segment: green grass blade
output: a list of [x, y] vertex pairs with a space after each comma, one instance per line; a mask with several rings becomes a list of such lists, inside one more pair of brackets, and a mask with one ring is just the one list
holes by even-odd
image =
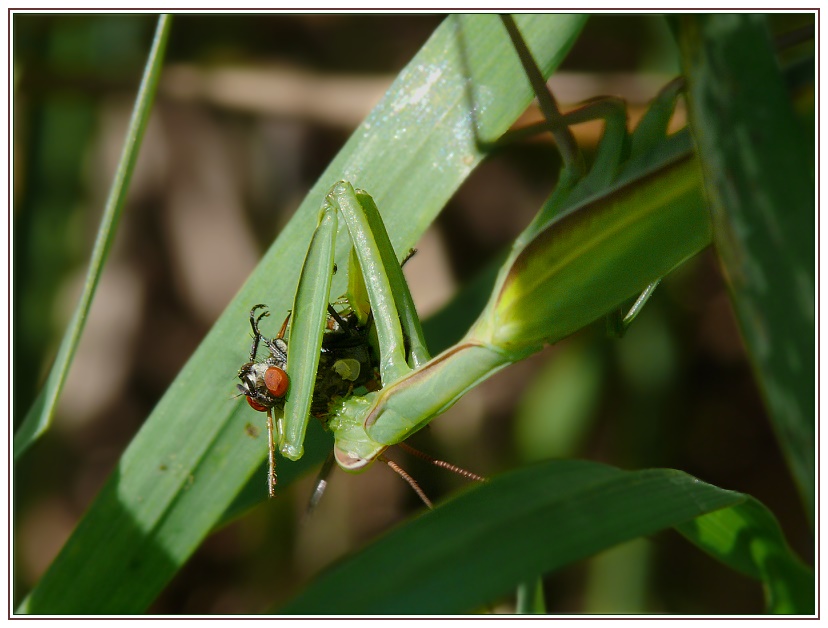
[[322, 575], [279, 612], [304, 614], [433, 614], [470, 612], [509, 594], [520, 583], [582, 559], [622, 542], [656, 532], [713, 511], [743, 502], [744, 495], [711, 486], [679, 471], [661, 469], [630, 472], [586, 461], [550, 461], [497, 477], [397, 529]]
[[688, 85], [689, 112], [713, 215], [714, 239], [751, 361], [782, 447], [811, 517], [814, 512], [815, 472], [815, 299], [814, 270], [815, 248], [814, 179], [812, 143], [796, 119], [773, 50], [764, 16], [753, 13], [688, 16], [682, 20], [681, 44]]
[[763, 582], [765, 591], [767, 610], [772, 613], [791, 614], [813, 614], [815, 610], [815, 589], [814, 574], [790, 549], [774, 516], [759, 502], [751, 498], [745, 502], [727, 509], [714, 512], [678, 526], [678, 530], [687, 538], [717, 559], [734, 569]]
[[[334, 182], [344, 178], [370, 192], [381, 209], [395, 250], [410, 248], [465, 178], [485, 155], [481, 147], [503, 133], [531, 101], [533, 95], [498, 17], [491, 15], [449, 16], [399, 77], [319, 180], [290, 222], [168, 390], [122, 457], [117, 468], [63, 549], [19, 610], [34, 613], [134, 613], [144, 611], [225, 513], [256, 503], [238, 501], [249, 480], [260, 471], [268, 450], [261, 429], [262, 417], [234, 396], [235, 373], [245, 360], [249, 344], [248, 312], [253, 303], [268, 303], [272, 320], [281, 319], [291, 304], [299, 272], [323, 197]], [[520, 16], [518, 22], [545, 74], [550, 74], [577, 37], [586, 17], [573, 15]], [[312, 421], [301, 462], [281, 464], [278, 477], [282, 486], [322, 459], [331, 446]], [[341, 224], [337, 260], [340, 269], [347, 266], [346, 238]], [[335, 277], [334, 293], [344, 292], [342, 272]], [[258, 438], [244, 427], [251, 422], [260, 426]], [[262, 474], [260, 499], [266, 499], [265, 478]]]
[[543, 591], [543, 584], [542, 579], [538, 578], [533, 581], [520, 583], [517, 590], [516, 612], [519, 614], [546, 614], [546, 609]]
[[107, 256], [116, 232], [152, 105], [161, 71], [166, 44], [172, 19], [170, 15], [160, 15], [157, 27], [127, 132], [123, 149], [105, 207], [92, 253], [89, 267], [81, 296], [61, 343], [54, 363], [43, 388], [35, 400], [13, 440], [14, 459], [18, 459], [48, 428], [75, 354]]

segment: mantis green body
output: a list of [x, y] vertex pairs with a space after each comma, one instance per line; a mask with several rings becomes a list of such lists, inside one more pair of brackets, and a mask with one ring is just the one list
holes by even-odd
[[[565, 163], [556, 188], [533, 221], [516, 240], [497, 277], [487, 305], [464, 337], [455, 345], [430, 359], [411, 295], [376, 204], [369, 194], [339, 180], [326, 195], [302, 271], [292, 311], [293, 321], [286, 368], [291, 383], [282, 417], [277, 420], [278, 449], [286, 458], [301, 458], [305, 433], [316, 386], [320, 358], [328, 316], [338, 218], [344, 219], [353, 246], [349, 258], [348, 294], [343, 298], [363, 326], [372, 321], [376, 332], [375, 363], [381, 384], [379, 390], [330, 396], [325, 424], [335, 437], [334, 457], [342, 469], [358, 472], [380, 456], [387, 447], [401, 442], [452, 406], [466, 392], [501, 369], [524, 358], [618, 308], [629, 299], [641, 295], [625, 319], [618, 321], [613, 330], [620, 335], [642, 306], [662, 277], [711, 242], [711, 228], [702, 193], [701, 174], [686, 131], [667, 137], [667, 129], [682, 82], [676, 79], [664, 88], [632, 134], [627, 132], [625, 105], [616, 99], [603, 99], [562, 116], [512, 18], [502, 16], [547, 120], [527, 132], [550, 131], [558, 143]], [[591, 168], [587, 172], [568, 126], [596, 118], [605, 119], [605, 131]]]
[[418, 368], [408, 368], [401, 358], [392, 372], [403, 372], [401, 377], [385, 379], [381, 391], [346, 400], [328, 423], [336, 438], [335, 455], [340, 467], [357, 471], [372, 461], [386, 447], [404, 440], [454, 404], [466, 392], [501, 369], [576, 331], [587, 321], [598, 319], [664, 275], [709, 243], [709, 228], [701, 196], [700, 177], [695, 160], [687, 154], [661, 166], [658, 190], [637, 184], [620, 187], [610, 196], [584, 202], [555, 218], [524, 245], [515, 249], [502, 268], [486, 308], [462, 340]]
[[[336, 183], [325, 198], [302, 271], [293, 308], [287, 369], [291, 384], [282, 416], [277, 422], [278, 450], [290, 460], [301, 457], [327, 321], [338, 219], [343, 218], [353, 245], [349, 266], [349, 291], [345, 299], [364, 324], [372, 317], [376, 332], [376, 363], [382, 387], [376, 391], [331, 398], [326, 425], [335, 437], [335, 460], [344, 470], [359, 471], [378, 458], [386, 447], [401, 442], [453, 405], [463, 394], [499, 370], [576, 331], [644, 291], [646, 299], [656, 281], [708, 244], [712, 235], [701, 189], [701, 175], [686, 133], [666, 137], [666, 128], [680, 84], [669, 84], [632, 135], [628, 135], [617, 106], [606, 110], [607, 128], [592, 169], [584, 176], [572, 176], [565, 167], [558, 186], [533, 222], [518, 239], [498, 275], [489, 303], [461, 341], [430, 359], [407, 284], [373, 198], [344, 181]], [[584, 108], [561, 118], [564, 125], [583, 121], [590, 112]]]

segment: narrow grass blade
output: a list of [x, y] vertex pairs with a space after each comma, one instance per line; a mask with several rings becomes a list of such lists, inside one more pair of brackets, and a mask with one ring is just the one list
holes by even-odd
[[48, 428], [62, 389], [68, 375], [109, 250], [115, 235], [151, 109], [161, 71], [166, 44], [172, 19], [170, 15], [160, 15], [157, 27], [127, 132], [122, 153], [108, 197], [94, 246], [82, 294], [62, 341], [54, 363], [42, 390], [35, 400], [15, 436], [13, 442], [14, 460], [18, 459]]
[[546, 609], [543, 591], [543, 580], [539, 578], [532, 581], [524, 582], [518, 586], [517, 593], [516, 610], [518, 614], [546, 614]]
[[467, 613], [508, 595], [520, 583], [585, 558], [624, 541], [651, 534], [721, 508], [740, 504], [746, 496], [709, 485], [681, 472], [663, 469], [628, 472], [596, 463], [581, 461], [550, 461], [506, 474], [467, 492], [389, 534], [323, 574], [280, 612], [303, 614], [419, 614]]
[[681, 46], [688, 87], [689, 114], [713, 215], [715, 244], [751, 361], [782, 447], [811, 517], [814, 513], [815, 475], [815, 287], [814, 279], [815, 235], [813, 145], [794, 114], [773, 50], [765, 16], [757, 14], [690, 15], [682, 19]]
[[[19, 610], [32, 613], [142, 613], [227, 511], [236, 512], [266, 498], [264, 476], [259, 500], [243, 501], [240, 494], [259, 470], [268, 450], [263, 438], [245, 426], [262, 418], [234, 397], [234, 377], [249, 347], [248, 309], [255, 303], [269, 304], [273, 320], [281, 320], [292, 302], [300, 270], [323, 197], [333, 183], [343, 178], [370, 192], [381, 209], [395, 250], [410, 249], [460, 184], [485, 155], [483, 146], [503, 134], [530, 102], [533, 94], [499, 19], [493, 15], [449, 16], [403, 72], [318, 181], [295, 215], [168, 390], [120, 460], [119, 465], [52, 565]], [[585, 21], [584, 15], [521, 15], [517, 21], [546, 76], [560, 63]], [[321, 461], [330, 447], [311, 421], [302, 461], [280, 465], [279, 480], [282, 486]], [[341, 224], [337, 248], [338, 267], [347, 268], [348, 241]], [[334, 278], [334, 293], [345, 292], [342, 272]]]

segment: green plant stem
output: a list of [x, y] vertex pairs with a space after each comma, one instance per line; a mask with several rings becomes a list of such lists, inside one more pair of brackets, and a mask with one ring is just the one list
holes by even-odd
[[45, 385], [35, 400], [15, 436], [13, 445], [15, 461], [48, 429], [83, 331], [93, 298], [120, 219], [156, 91], [172, 18], [169, 14], [161, 14], [159, 18], [154, 38], [127, 132], [124, 146], [105, 207], [94, 245], [86, 278], [81, 296], [60, 346], [58, 353]]

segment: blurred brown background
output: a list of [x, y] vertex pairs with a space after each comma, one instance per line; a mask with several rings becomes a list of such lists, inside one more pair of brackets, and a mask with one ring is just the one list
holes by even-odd
[[[178, 15], [173, 23], [164, 74], [123, 219], [51, 431], [27, 453], [15, 471], [15, 605], [44, 572], [149, 412], [331, 158], [443, 18], [429, 15], [249, 15]], [[714, 484], [753, 494], [776, 513], [791, 543], [809, 563], [812, 539], [798, 496], [771, 433], [712, 253], [708, 250], [668, 278], [623, 341], [609, 341], [597, 325], [486, 382], [416, 439], [415, 446], [486, 475], [551, 456], [587, 458], [629, 468], [665, 466], [681, 469]], [[78, 297], [92, 245], [155, 24], [154, 15], [14, 15], [13, 420], [18, 425], [42, 383]], [[151, 609], [160, 613], [256, 613], [283, 599], [325, 565], [421, 507], [411, 491], [384, 467], [356, 477], [336, 473], [317, 513], [300, 523], [312, 477], [218, 532], [206, 541]], [[498, 150], [468, 180], [426, 236], [406, 270], [421, 315], [428, 317], [511, 243], [551, 190], [559, 164], [554, 145], [543, 139]], [[754, 613], [763, 609], [759, 585], [722, 568], [671, 532], [624, 546], [546, 579], [550, 612]], [[634, 121], [661, 85], [678, 73], [676, 51], [664, 22], [655, 16], [593, 16], [552, 86], [564, 107], [604, 93], [626, 97]], [[438, 501], [464, 482], [399, 454], [398, 459]], [[578, 128], [579, 141], [592, 151], [600, 126]], [[234, 394], [234, 373], [228, 373], [227, 398]], [[216, 258], [217, 242], [233, 256]], [[240, 364], [249, 348], [239, 347]]]

